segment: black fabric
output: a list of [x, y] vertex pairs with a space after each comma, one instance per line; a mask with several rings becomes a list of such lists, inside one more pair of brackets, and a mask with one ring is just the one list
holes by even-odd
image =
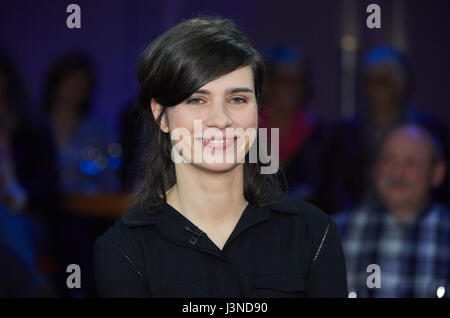
[[327, 215], [312, 205], [294, 201], [285, 196], [282, 201], [265, 208], [248, 205], [221, 251], [198, 227], [167, 203], [162, 213], [145, 214], [138, 204], [126, 212], [104, 234], [97, 238], [94, 248], [94, 268], [99, 297], [284, 297], [347, 297], [347, 287], [345, 263], [341, 244], [334, 221]]

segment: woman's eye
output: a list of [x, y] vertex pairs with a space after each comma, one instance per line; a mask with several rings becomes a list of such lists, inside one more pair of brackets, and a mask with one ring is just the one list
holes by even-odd
[[203, 104], [204, 101], [200, 98], [192, 98], [187, 100], [187, 104], [196, 105]]
[[245, 98], [241, 97], [233, 97], [230, 101], [232, 102], [230, 103], [239, 104], [245, 103], [248, 101]]

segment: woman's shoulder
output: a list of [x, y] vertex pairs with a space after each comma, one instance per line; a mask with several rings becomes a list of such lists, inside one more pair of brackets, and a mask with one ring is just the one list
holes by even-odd
[[318, 207], [310, 203], [303, 201], [295, 200], [291, 198], [286, 194], [282, 194], [277, 202], [271, 204], [271, 211], [277, 213], [286, 213], [298, 218], [310, 225], [316, 225], [327, 224], [331, 222], [332, 218]]
[[144, 229], [148, 228], [148, 225], [154, 225], [161, 216], [161, 213], [145, 213], [140, 203], [136, 203], [127, 210], [119, 217], [115, 220], [114, 224], [107, 229], [104, 233], [97, 238], [97, 241], [101, 241], [120, 246], [123, 248], [131, 248], [137, 245], [136, 241], [137, 237], [136, 233]]
[[143, 270], [144, 266], [141, 248], [138, 243], [138, 236], [134, 233], [133, 229], [127, 226], [124, 221], [124, 216], [136, 213], [138, 213], [140, 207], [136, 205], [128, 210], [120, 217], [115, 220], [114, 224], [107, 229], [104, 233], [97, 237], [94, 246], [94, 259], [96, 264], [104, 264], [110, 261], [112, 262], [120, 260], [127, 260], [126, 264], [131, 263], [139, 272]]
[[297, 232], [302, 234], [306, 242], [312, 242], [312, 246], [320, 246], [325, 239], [325, 238], [331, 236], [334, 240], [338, 234], [337, 226], [333, 218], [316, 206], [307, 202], [295, 200], [291, 198], [287, 195], [283, 195], [280, 201], [271, 205], [271, 214], [277, 214], [279, 213], [290, 216], [288, 222], [295, 225]]
[[134, 246], [131, 236], [132, 236], [127, 229], [127, 228], [123, 226], [123, 223], [120, 218], [115, 220], [113, 225], [108, 228], [105, 232], [97, 237], [94, 246], [94, 252], [97, 253], [98, 251], [127, 250]]
[[285, 194], [280, 201], [272, 205], [272, 214], [282, 214], [291, 216], [284, 224], [289, 223], [289, 227], [295, 226], [295, 235], [299, 235], [306, 251], [310, 251], [310, 256], [315, 262], [318, 257], [324, 250], [335, 249], [338, 253], [341, 248], [339, 245], [339, 236], [336, 224], [332, 217], [327, 214], [319, 208], [312, 204], [302, 201], [294, 200]]
[[97, 239], [114, 241], [115, 243], [127, 240], [130, 236], [133, 223], [137, 220], [141, 218], [142, 210], [139, 204], [136, 204], [132, 206], [116, 219], [112, 225], [101, 235]]

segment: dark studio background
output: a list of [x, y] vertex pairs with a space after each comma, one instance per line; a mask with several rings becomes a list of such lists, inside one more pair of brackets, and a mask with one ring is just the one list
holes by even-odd
[[[156, 36], [182, 20], [200, 14], [212, 14], [230, 18], [237, 23], [259, 50], [275, 44], [296, 45], [309, 58], [311, 74], [312, 98], [308, 104], [328, 128], [361, 112], [359, 74], [361, 59], [366, 51], [379, 45], [390, 45], [404, 52], [410, 59], [414, 75], [414, 90], [411, 99], [418, 108], [440, 119], [450, 135], [449, 103], [450, 99], [450, 42], [448, 42], [450, 2], [445, 0], [423, 1], [419, 0], [367, 1], [338, 0], [278, 1], [202, 1], [198, 0], [136, 1], [79, 0], [75, 1], [19, 1], [2, 1], [0, 8], [0, 50], [11, 58], [23, 80], [28, 93], [30, 107], [39, 115], [48, 70], [56, 59], [66, 52], [83, 52], [91, 58], [96, 76], [96, 84], [92, 102], [93, 114], [100, 118], [108, 133], [108, 143], [123, 143], [123, 122], [125, 109], [133, 100], [137, 92], [136, 64], [138, 56], [149, 42]], [[96, 295], [91, 266], [92, 245], [95, 238], [111, 225], [119, 210], [126, 204], [120, 195], [128, 190], [127, 186], [117, 184], [110, 187], [107, 195], [95, 196], [64, 202], [56, 232], [67, 234], [57, 247], [40, 258], [37, 265], [50, 277], [52, 287], [44, 288], [44, 294], [67, 297], [88, 297]], [[80, 264], [82, 271], [82, 290], [65, 290], [65, 266], [73, 263]], [[340, 43], [344, 35], [354, 36], [358, 45], [352, 53], [356, 63], [354, 69], [346, 70], [342, 66], [343, 51]], [[66, 8], [71, 2], [81, 6], [81, 29], [67, 29], [66, 24]], [[367, 29], [365, 22], [368, 15], [365, 9], [372, 2], [381, 6], [381, 29]], [[346, 100], [342, 80], [349, 72], [354, 75], [354, 89], [346, 88], [354, 100]], [[122, 153], [120, 167], [111, 172], [119, 179], [126, 153]], [[327, 204], [322, 209], [331, 214], [338, 211], [326, 210]], [[320, 206], [320, 199], [313, 202]], [[449, 196], [447, 188], [444, 198]]]

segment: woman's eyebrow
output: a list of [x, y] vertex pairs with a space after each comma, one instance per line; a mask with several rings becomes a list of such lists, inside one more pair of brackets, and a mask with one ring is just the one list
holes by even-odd
[[[228, 94], [241, 93], [253, 93], [253, 90], [247, 87], [237, 87], [235, 88], [230, 88], [226, 90], [227, 95]], [[211, 94], [209, 90], [201, 89], [198, 90], [193, 93], [209, 95]]]
[[210, 94], [210, 91], [203, 89], [198, 89], [200, 90], [196, 90], [193, 94], [208, 94], [206, 95]]
[[253, 90], [247, 87], [237, 87], [235, 88], [231, 88], [226, 90], [226, 91], [228, 94], [241, 93], [253, 93]]

